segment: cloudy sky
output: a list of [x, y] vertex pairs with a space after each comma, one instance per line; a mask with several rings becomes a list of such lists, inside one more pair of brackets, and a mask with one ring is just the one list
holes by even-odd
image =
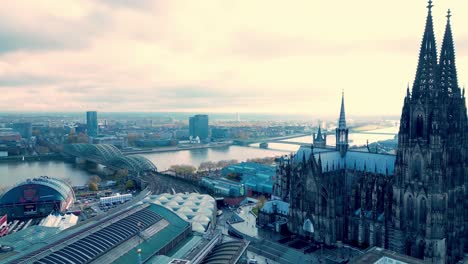
[[[2, 1], [0, 31], [0, 111], [84, 111], [91, 108], [100, 111], [252, 112], [291, 113], [326, 115], [338, 115], [341, 91], [345, 90], [347, 113], [351, 115], [379, 115], [400, 113], [407, 83], [413, 81], [427, 10], [425, 0], [411, 0], [377, 1], [373, 0], [345, 1], [306, 0], [302, 1], [242, 0], [157, 1], [133, 0], [36, 0]], [[452, 9], [452, 28], [454, 33], [459, 81], [461, 86], [468, 81], [468, 1], [452, 0], [435, 0], [433, 10], [438, 49], [441, 44], [448, 8]]]

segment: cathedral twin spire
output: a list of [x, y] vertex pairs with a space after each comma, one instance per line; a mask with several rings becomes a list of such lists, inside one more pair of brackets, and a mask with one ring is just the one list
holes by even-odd
[[451, 27], [450, 21], [451, 15], [450, 8], [448, 11], [446, 28], [443, 41], [442, 46], [439, 63], [439, 75], [441, 87], [442, 91], [450, 96], [457, 97], [461, 96], [460, 89], [458, 85], [457, 74], [455, 64], [455, 52]]
[[428, 95], [432, 97], [440, 95], [444, 96], [446, 95], [451, 96], [455, 95], [459, 97], [460, 95], [460, 90], [458, 86], [455, 64], [455, 58], [452, 31], [450, 24], [451, 13], [450, 10], [448, 11], [446, 28], [441, 51], [440, 59], [438, 64], [437, 57], [437, 53], [432, 14], [432, 1], [429, 0], [428, 9], [428, 13], [423, 38], [421, 45], [417, 70], [413, 88], [412, 97], [417, 100]]

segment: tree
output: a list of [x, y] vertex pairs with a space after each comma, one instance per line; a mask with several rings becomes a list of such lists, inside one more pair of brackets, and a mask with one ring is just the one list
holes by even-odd
[[216, 166], [216, 164], [214, 162], [210, 161], [205, 161], [207, 162], [202, 162], [199, 166], [199, 170], [201, 171], [210, 170], [214, 169]]
[[272, 165], [275, 161], [275, 157], [265, 157], [263, 158], [257, 158], [247, 159], [247, 162], [253, 162], [266, 165]]
[[88, 186], [89, 190], [92, 191], [98, 191], [98, 187], [97, 183], [93, 182], [90, 182]]
[[123, 182], [128, 175], [128, 169], [120, 169], [118, 170], [117, 170], [115, 174], [114, 174], [112, 178], [117, 182]]
[[253, 213], [257, 215], [258, 215], [259, 212], [263, 207], [267, 200], [265, 196], [264, 197], [263, 195], [258, 198], [258, 201], [256, 205], [252, 210]]
[[94, 183], [98, 184], [102, 182], [100, 181], [102, 181], [100, 177], [96, 175], [92, 176], [91, 176], [89, 180], [90, 183]]
[[77, 136], [76, 141], [78, 143], [88, 143], [89, 140], [87, 135], [83, 133], [81, 133]]
[[126, 184], [126, 189], [131, 190], [133, 190], [135, 188], [135, 184], [133, 180], [128, 180]]
[[196, 167], [189, 165], [172, 165], [170, 168], [170, 170], [172, 170], [177, 174], [184, 174], [182, 175], [194, 174], [195, 170], [196, 172]]
[[218, 161], [216, 167], [218, 168], [222, 168], [235, 164], [239, 163], [238, 162], [238, 161], [234, 159], [232, 160], [224, 160]]

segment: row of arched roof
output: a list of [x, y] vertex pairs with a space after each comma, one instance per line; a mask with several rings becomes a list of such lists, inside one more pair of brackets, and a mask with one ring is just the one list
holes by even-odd
[[121, 151], [113, 145], [109, 144], [94, 144], [78, 143], [76, 144], [69, 144], [64, 146], [64, 152], [71, 155], [81, 157], [86, 157], [95, 156], [100, 158], [106, 161], [123, 155]]
[[120, 169], [127, 169], [130, 171], [137, 173], [143, 171], [156, 171], [157, 167], [148, 159], [140, 155], [132, 155], [126, 156], [117, 148], [113, 145], [109, 144], [89, 144], [80, 143], [76, 144], [71, 144], [65, 145], [64, 149], [64, 153], [73, 156], [84, 158], [88, 158], [92, 160], [97, 160], [103, 164], [101, 165], [116, 167]]

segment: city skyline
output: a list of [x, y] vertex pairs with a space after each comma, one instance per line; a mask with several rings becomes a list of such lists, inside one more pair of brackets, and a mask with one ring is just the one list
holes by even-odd
[[[32, 3], [17, 1], [5, 4], [1, 12], [6, 22], [0, 26], [0, 87], [4, 92], [0, 102], [3, 106], [0, 111], [11, 110], [13, 102], [17, 111], [85, 111], [89, 109], [112, 112], [209, 112], [214, 113], [239, 112], [309, 114], [336, 117], [342, 91], [344, 88], [349, 115], [398, 115], [407, 83], [412, 85], [417, 62], [413, 55], [418, 52], [425, 12], [420, 6], [427, 1], [394, 1], [384, 9], [381, 5], [372, 1], [342, 3], [339, 10], [335, 4], [315, 1], [301, 1], [294, 5], [288, 4], [281, 5], [267, 2], [237, 3], [218, 1], [197, 3], [189, 2], [165, 2], [154, 4], [150, 1], [143, 1], [133, 4], [116, 1], [79, 2], [71, 1]], [[462, 26], [468, 22], [461, 12], [468, 7], [466, 3], [436, 0], [433, 9], [437, 47], [439, 53], [448, 8], [452, 9], [452, 22], [457, 53], [458, 78], [462, 87], [468, 79], [463, 69], [468, 68], [468, 29]]]

